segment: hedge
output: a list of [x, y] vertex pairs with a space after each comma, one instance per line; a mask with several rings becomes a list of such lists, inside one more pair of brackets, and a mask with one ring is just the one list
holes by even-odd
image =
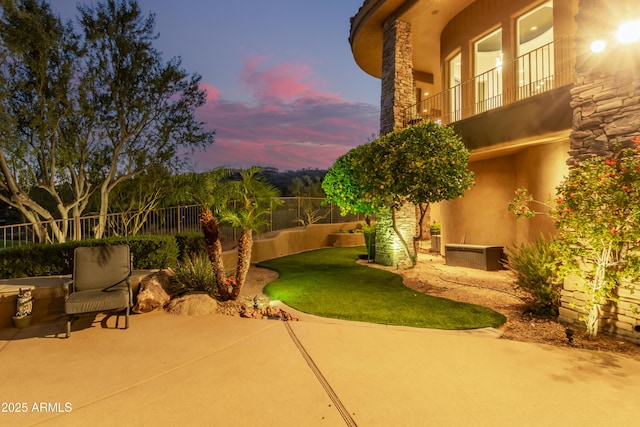
[[[11, 278], [30, 277], [71, 274], [73, 267], [73, 253], [75, 248], [79, 246], [97, 246], [123, 244], [129, 245], [133, 259], [133, 269], [158, 269], [175, 266], [179, 257], [179, 249], [176, 237], [164, 235], [140, 235], [127, 237], [112, 237], [108, 238], [66, 242], [62, 244], [31, 244], [0, 250], [0, 278], [6, 279]], [[195, 236], [191, 239], [197, 240]]]

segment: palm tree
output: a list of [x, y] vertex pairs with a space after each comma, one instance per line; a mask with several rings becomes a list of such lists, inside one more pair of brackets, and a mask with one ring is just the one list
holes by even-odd
[[216, 277], [216, 286], [219, 299], [224, 301], [231, 299], [227, 283], [226, 273], [222, 257], [223, 248], [219, 236], [219, 220], [214, 216], [212, 211], [208, 208], [204, 208], [200, 216], [200, 221], [204, 235], [206, 252]]
[[229, 176], [229, 171], [222, 169], [216, 169], [205, 173], [192, 173], [176, 176], [174, 180], [174, 191], [169, 199], [170, 202], [195, 202], [201, 206], [202, 210], [200, 221], [204, 235], [206, 252], [215, 273], [218, 297], [222, 300], [229, 300], [228, 288], [225, 284], [227, 280], [226, 273], [222, 258], [223, 247], [220, 238], [220, 224], [217, 216], [229, 201], [229, 190], [224, 183]]
[[244, 283], [250, 266], [254, 232], [259, 233], [261, 226], [268, 224], [267, 217], [273, 208], [274, 198], [278, 196], [278, 190], [258, 174], [260, 169], [255, 167], [240, 173], [240, 181], [232, 181], [228, 183], [235, 205], [221, 210], [220, 216], [222, 221], [241, 230], [237, 248], [238, 256], [235, 279], [231, 282], [231, 286], [225, 286], [229, 299], [236, 300]]
[[[279, 195], [279, 191], [259, 175], [260, 168], [253, 168], [240, 172], [240, 180], [231, 179], [227, 170], [218, 169], [202, 174], [188, 174], [178, 178], [177, 187], [182, 190], [173, 195], [178, 198], [194, 200], [203, 208], [200, 220], [205, 239], [206, 252], [216, 276], [217, 298], [224, 301], [237, 299], [246, 278], [250, 265], [254, 231], [259, 232], [262, 226], [268, 224], [267, 218], [273, 206], [273, 199]], [[227, 277], [222, 255], [223, 249], [220, 237], [220, 226], [223, 222], [241, 230], [237, 246], [238, 258], [235, 275]]]

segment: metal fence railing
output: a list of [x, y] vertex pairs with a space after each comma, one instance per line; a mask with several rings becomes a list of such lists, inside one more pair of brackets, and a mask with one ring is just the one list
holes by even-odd
[[[201, 212], [200, 205], [190, 205], [158, 209], [148, 212], [133, 212], [113, 213], [107, 215], [106, 227], [103, 237], [120, 236], [131, 236], [141, 234], [159, 234], [174, 235], [186, 232], [197, 232], [201, 230], [199, 219]], [[281, 230], [314, 223], [323, 224], [359, 221], [365, 218], [361, 215], [341, 215], [339, 208], [332, 203], [325, 203], [323, 198], [277, 197], [262, 232]], [[0, 226], [0, 248], [12, 247], [40, 241], [39, 234], [49, 243], [58, 243], [62, 240], [82, 240], [90, 239], [96, 237], [94, 232], [99, 221], [99, 215], [89, 215], [82, 218], [41, 222], [36, 225], [28, 223]], [[235, 241], [239, 236], [238, 230], [228, 226], [221, 226], [221, 241]], [[54, 223], [58, 230], [68, 230], [62, 239], [58, 238], [54, 230]], [[40, 228], [40, 234], [34, 231], [36, 226]]]
[[405, 110], [402, 117], [404, 127], [426, 120], [437, 122], [447, 125], [459, 120], [483, 113], [553, 89], [573, 83], [575, 52], [572, 37], [561, 38], [525, 54], [453, 87], [431, 96]]

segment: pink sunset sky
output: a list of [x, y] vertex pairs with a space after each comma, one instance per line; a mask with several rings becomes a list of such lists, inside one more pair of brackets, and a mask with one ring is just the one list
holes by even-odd
[[[137, 0], [144, 13], [154, 12], [159, 37], [154, 46], [162, 52], [164, 61], [179, 56], [186, 71], [202, 75], [202, 86], [207, 90], [207, 104], [196, 113], [207, 127], [216, 131], [215, 143], [205, 152], [197, 152], [192, 159], [192, 169], [199, 171], [220, 167], [272, 166], [284, 171], [308, 168], [328, 169], [340, 155], [365, 142], [378, 132], [380, 82], [359, 69], [352, 57], [348, 40], [350, 19], [362, 4], [362, 0], [327, 0], [314, 2], [297, 0], [245, 0], [238, 2], [202, 0]], [[53, 10], [58, 11], [64, 20], [75, 17], [76, 0], [49, 0]], [[79, 3], [92, 4], [96, 1], [86, 0]]]
[[269, 63], [267, 58], [254, 56], [244, 58], [244, 68], [239, 78], [251, 93], [251, 102], [232, 101], [225, 99], [217, 88], [207, 85], [208, 99], [206, 106], [200, 112], [199, 117], [217, 130], [216, 143], [198, 161], [229, 166], [248, 166], [252, 165], [273, 166], [283, 169], [320, 168], [329, 168], [336, 158], [355, 146], [364, 143], [369, 136], [376, 131], [379, 119], [379, 109], [375, 106], [345, 99], [337, 94], [321, 90], [326, 85], [309, 66], [293, 63]]

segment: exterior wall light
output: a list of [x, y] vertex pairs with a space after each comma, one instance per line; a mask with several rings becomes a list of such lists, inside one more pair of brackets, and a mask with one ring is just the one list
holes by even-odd
[[603, 52], [606, 48], [607, 43], [603, 40], [597, 40], [593, 42], [592, 42], [590, 46], [592, 52], [597, 53]]
[[631, 21], [625, 22], [620, 25], [616, 34], [616, 40], [623, 44], [627, 44], [636, 42], [640, 41], [640, 20], [635, 20]]
[[[616, 41], [620, 44], [631, 44], [640, 41], [640, 20], [634, 20], [621, 23], [615, 35]], [[604, 51], [607, 47], [607, 41], [603, 39], [599, 39], [591, 42], [590, 48], [593, 53], [599, 53]]]

